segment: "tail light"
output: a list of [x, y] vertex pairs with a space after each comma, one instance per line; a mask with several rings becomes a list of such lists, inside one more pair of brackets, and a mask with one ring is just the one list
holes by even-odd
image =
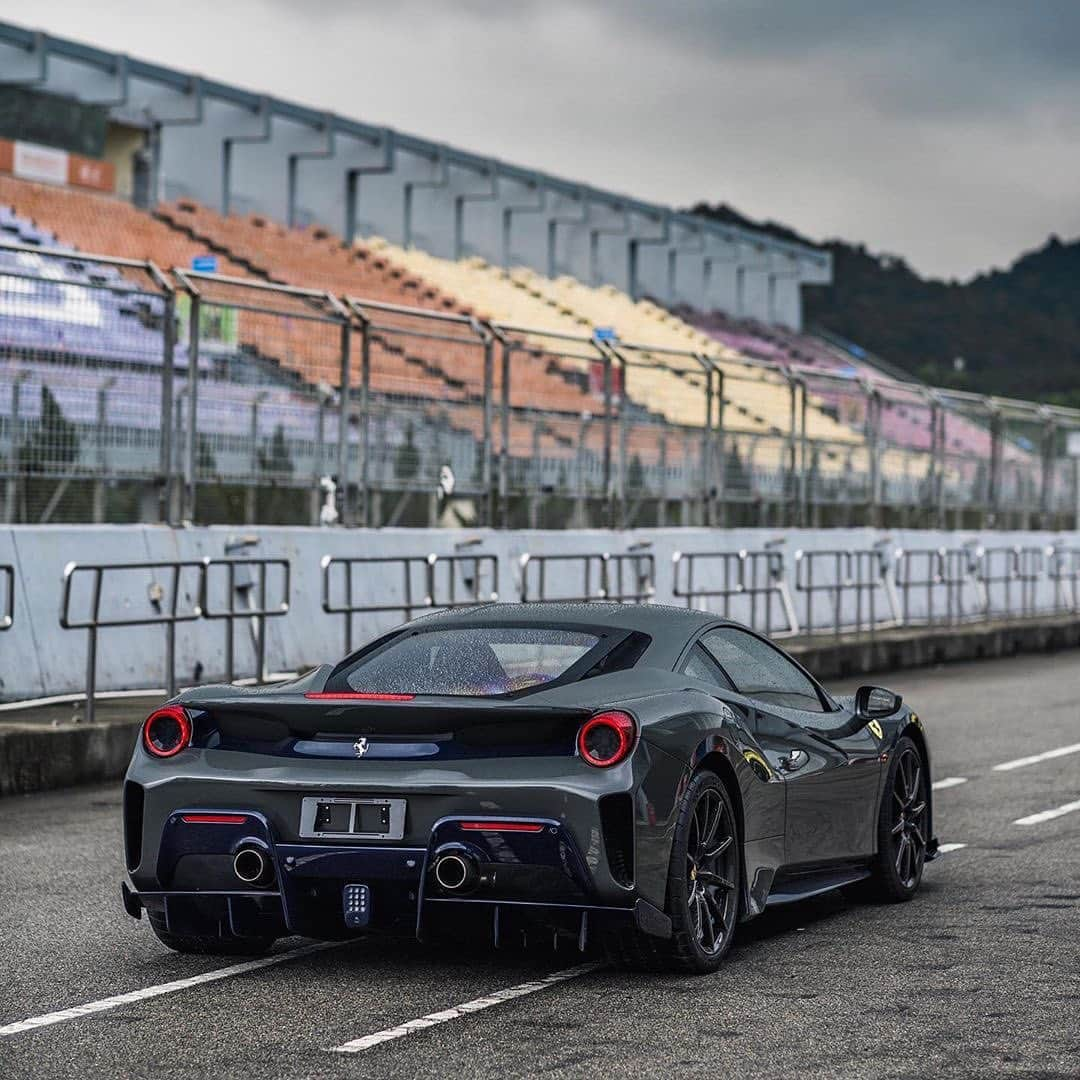
[[153, 756], [160, 758], [168, 758], [174, 756], [190, 745], [192, 734], [192, 725], [186, 710], [179, 706], [169, 705], [161, 708], [152, 713], [144, 723], [142, 737], [144, 747]]
[[635, 721], [629, 714], [618, 711], [608, 711], [593, 716], [578, 730], [577, 747], [581, 758], [593, 767], [606, 768], [619, 764], [628, 756], [633, 747], [636, 731]]

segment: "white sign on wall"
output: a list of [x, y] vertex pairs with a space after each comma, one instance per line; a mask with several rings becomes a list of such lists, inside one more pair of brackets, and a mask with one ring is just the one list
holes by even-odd
[[68, 178], [68, 154], [64, 151], [29, 143], [16, 141], [14, 145], [13, 171], [16, 176], [26, 179], [66, 185]]
[[1076, 458], [1080, 458], [1080, 431], [1074, 430], [1067, 433], [1066, 451], [1068, 456]]

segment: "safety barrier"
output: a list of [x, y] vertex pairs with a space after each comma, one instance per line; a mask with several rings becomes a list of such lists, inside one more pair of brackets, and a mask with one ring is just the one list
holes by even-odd
[[[0, 261], [19, 262], [18, 274], [0, 275], [0, 304], [9, 314], [11, 339], [0, 359], [0, 378], [13, 388], [0, 410], [0, 454], [9, 466], [0, 494], [0, 520], [14, 523], [113, 519], [127, 500], [115, 497], [121, 484], [144, 499], [157, 495], [163, 520], [221, 520], [242, 487], [246, 520], [281, 520], [296, 514], [295, 492], [307, 492], [307, 520], [378, 526], [440, 519], [435, 492], [444, 469], [455, 476], [453, 497], [476, 523], [509, 528], [665, 521], [677, 507], [682, 520], [808, 523], [840, 505], [845, 520], [916, 516], [940, 527], [965, 514], [999, 526], [1062, 528], [1080, 522], [1080, 468], [1066, 453], [1069, 433], [1080, 432], [1080, 410], [926, 387], [865, 369], [861, 374], [752, 359], [721, 359], [718, 345], [701, 353], [400, 305], [261, 280], [179, 268], [166, 275], [153, 264], [0, 240]], [[83, 325], [53, 300], [58, 280], [65, 296], [99, 313], [93, 327]], [[68, 343], [61, 363], [38, 314], [44, 304]]]
[[0, 576], [4, 582], [3, 591], [3, 613], [0, 617], [0, 631], [7, 631], [14, 623], [14, 604], [15, 582], [14, 567], [9, 564], [0, 564]]
[[[86, 691], [86, 721], [94, 720], [97, 677], [98, 636], [101, 630], [120, 627], [165, 626], [166, 690], [170, 698], [177, 693], [176, 662], [176, 624], [204, 619], [225, 622], [226, 634], [225, 660], [228, 681], [235, 681], [235, 623], [239, 620], [252, 620], [256, 667], [255, 682], [266, 680], [266, 619], [288, 613], [291, 584], [291, 568], [288, 559], [251, 557], [92, 564], [69, 563], [64, 567], [60, 626], [66, 630], [87, 630]], [[145, 572], [153, 575], [145, 590], [150, 611], [131, 616], [133, 599], [129, 594], [111, 595], [109, 587], [119, 575]], [[216, 607], [211, 600], [211, 574], [223, 568], [228, 598], [224, 606]], [[271, 567], [280, 570], [281, 599], [271, 605], [266, 598]], [[77, 596], [78, 582], [85, 579], [88, 592], [86, 614], [72, 614], [73, 596]], [[102, 605], [114, 603], [119, 614], [102, 614]], [[168, 579], [164, 586], [155, 579], [159, 571]], [[243, 606], [237, 607], [238, 597], [244, 600]]]
[[1051, 548], [1047, 572], [1052, 585], [1055, 610], [1062, 613], [1080, 613], [1080, 548]]
[[[655, 594], [655, 556], [650, 552], [630, 552], [620, 553], [595, 552], [576, 554], [525, 554], [521, 556], [519, 597], [522, 603], [551, 601], [586, 602], [648, 603]], [[579, 573], [570, 575], [583, 586], [578, 592], [553, 596], [548, 593], [548, 568], [552, 565], [576, 567]]]
[[[786, 577], [784, 553], [776, 546], [759, 550], [731, 552], [676, 552], [673, 557], [673, 596], [686, 601], [686, 607], [696, 607], [701, 601], [722, 600], [722, 617], [733, 618], [732, 603], [745, 599], [748, 612], [741, 620], [771, 636], [792, 636], [800, 631], [791, 592]], [[773, 622], [774, 599], [778, 604], [785, 623], [778, 626]]]
[[[86, 721], [93, 722], [95, 714], [98, 636], [101, 630], [122, 627], [165, 626], [166, 678], [169, 698], [177, 692], [176, 669], [176, 623], [196, 621], [200, 618], [206, 568], [204, 560], [173, 560], [171, 561], [82, 564], [70, 562], [64, 568], [60, 625], [64, 630], [87, 630], [86, 689]], [[147, 595], [151, 610], [149, 614], [104, 616], [100, 613], [107, 577], [126, 572], [150, 572], [163, 571], [171, 575], [167, 590], [156, 581], [151, 581]], [[74, 583], [84, 577], [89, 577], [90, 598], [88, 613], [85, 617], [72, 617], [71, 606]], [[192, 606], [180, 609], [181, 586], [185, 570], [195, 571], [196, 584], [192, 594], [198, 598]]]
[[[360, 614], [401, 613], [405, 621], [421, 610], [480, 606], [498, 600], [499, 570], [498, 556], [491, 554], [384, 556], [343, 557], [326, 555], [321, 559], [322, 585], [322, 611], [343, 617], [345, 653], [353, 652], [353, 617]], [[384, 571], [395, 571], [399, 574], [400, 594], [399, 599], [355, 601], [354, 586], [359, 576], [373, 574], [380, 585], [385, 585]], [[340, 568], [344, 600], [334, 601], [333, 581], [335, 568]], [[491, 590], [484, 592], [485, 569], [491, 584]], [[417, 576], [420, 580], [419, 589], [413, 585]]]
[[[867, 632], [872, 638], [877, 630], [897, 625], [899, 618], [888, 553], [881, 544], [871, 549], [796, 551], [795, 556], [795, 589], [805, 596], [802, 633], [830, 632], [834, 634]], [[814, 601], [819, 595], [826, 598], [832, 624], [818, 624], [816, 616], [820, 607]]]
[[[225, 627], [226, 680], [235, 681], [235, 624], [237, 620], [250, 620], [256, 661], [255, 678], [257, 682], [266, 682], [268, 674], [266, 667], [266, 622], [268, 618], [284, 616], [289, 610], [291, 587], [291, 562], [284, 558], [245, 557], [241, 558], [205, 558], [204, 563], [201, 606], [204, 619], [224, 621]], [[224, 569], [227, 607], [215, 608], [211, 598], [214, 573]], [[278, 581], [281, 598], [274, 603], [268, 602], [268, 581], [272, 570], [280, 571]], [[243, 599], [243, 605], [237, 608], [237, 599]]]

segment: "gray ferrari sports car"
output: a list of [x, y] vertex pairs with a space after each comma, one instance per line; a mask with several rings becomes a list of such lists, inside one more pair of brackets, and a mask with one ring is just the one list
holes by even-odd
[[835, 698], [782, 649], [745, 627], [703, 612], [655, 606], [538, 603], [484, 606], [424, 616], [388, 633], [341, 661], [272, 687], [205, 686], [186, 691], [147, 717], [127, 775], [123, 809], [129, 879], [122, 886], [125, 908], [138, 919], [144, 910], [155, 933], [167, 946], [184, 952], [260, 953], [281, 935], [334, 939], [369, 933], [487, 935], [496, 945], [565, 937], [584, 950], [595, 937], [623, 965], [708, 972], [720, 965], [738, 922], [778, 905], [865, 880], [869, 891], [892, 901], [912, 898], [934, 853], [929, 756], [923, 724], [895, 693], [865, 686], [851, 699]]

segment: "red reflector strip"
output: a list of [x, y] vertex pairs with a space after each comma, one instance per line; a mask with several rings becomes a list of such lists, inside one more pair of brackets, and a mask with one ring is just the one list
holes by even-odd
[[304, 697], [310, 699], [333, 700], [337, 699], [344, 700], [398, 701], [413, 701], [416, 695], [410, 694], [382, 693], [370, 692], [307, 692]]
[[533, 833], [540, 833], [545, 827], [543, 823], [533, 822], [501, 821], [466, 821], [458, 823], [461, 829], [467, 831], [483, 831]]
[[240, 814], [227, 814], [195, 813], [181, 815], [182, 822], [187, 823], [226, 824], [237, 825], [245, 823], [248, 815]]

